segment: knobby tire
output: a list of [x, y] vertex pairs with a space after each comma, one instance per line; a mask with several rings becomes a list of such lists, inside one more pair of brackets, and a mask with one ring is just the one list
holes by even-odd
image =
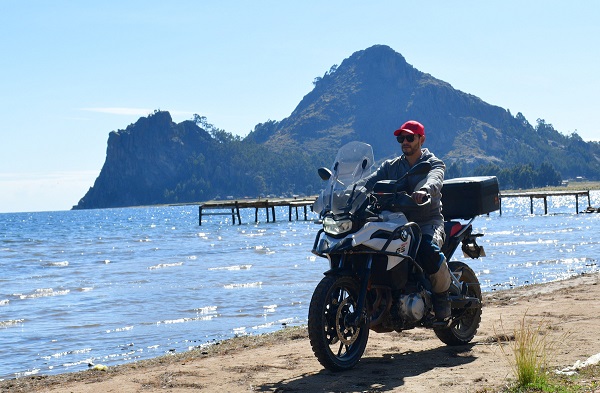
[[332, 371], [341, 371], [351, 369], [358, 363], [364, 352], [368, 340], [369, 330], [367, 322], [356, 328], [346, 323], [355, 315], [359, 289], [359, 285], [356, 280], [350, 277], [325, 276], [317, 286], [314, 292], [310, 303], [308, 319], [308, 330], [311, 346], [315, 355], [322, 366]]
[[[474, 337], [480, 324], [482, 308], [480, 307], [468, 309], [461, 317], [457, 324], [450, 325], [452, 327], [436, 328], [434, 330], [435, 334], [441, 341], [450, 346], [456, 346], [468, 344]], [[452, 272], [461, 272], [459, 281], [468, 283], [468, 289], [467, 296], [478, 298], [481, 305], [482, 296], [479, 282], [474, 272], [467, 264], [457, 261], [452, 261], [447, 264]], [[453, 310], [453, 314], [457, 311], [463, 310]]]

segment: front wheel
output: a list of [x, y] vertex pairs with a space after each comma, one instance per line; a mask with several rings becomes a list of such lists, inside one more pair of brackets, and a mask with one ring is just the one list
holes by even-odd
[[458, 279], [461, 283], [467, 283], [467, 296], [479, 299], [480, 307], [471, 308], [464, 310], [453, 309], [453, 316], [462, 312], [462, 315], [457, 316], [457, 319], [451, 323], [450, 327], [438, 328], [433, 329], [436, 335], [443, 343], [452, 346], [465, 345], [471, 341], [475, 335], [481, 320], [481, 306], [482, 298], [480, 284], [474, 272], [467, 264], [457, 261], [451, 261], [448, 264], [450, 270]]
[[310, 301], [308, 320], [308, 330], [311, 346], [316, 357], [323, 366], [332, 371], [348, 370], [355, 366], [363, 355], [367, 343], [369, 330], [366, 322], [357, 327], [352, 323], [360, 311], [356, 309], [359, 295], [359, 285], [356, 280], [346, 276], [341, 277], [325, 276], [317, 286]]

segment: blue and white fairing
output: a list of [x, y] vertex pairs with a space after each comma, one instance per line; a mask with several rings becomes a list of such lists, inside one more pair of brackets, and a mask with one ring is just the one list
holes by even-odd
[[[368, 222], [358, 231], [340, 238], [332, 236], [323, 231], [317, 242], [316, 253], [319, 255], [326, 255], [329, 259], [329, 254], [339, 252], [347, 251], [358, 246], [362, 245], [374, 250], [395, 253], [403, 255], [407, 255], [410, 248], [413, 237], [410, 231], [403, 230], [398, 237], [390, 242], [386, 249], [383, 248], [388, 239], [372, 235], [384, 233], [390, 234], [398, 228], [408, 223], [408, 221], [403, 213], [394, 213], [387, 211], [383, 211], [380, 216], [384, 221], [372, 222]], [[386, 270], [390, 270], [400, 263], [404, 258], [400, 256], [387, 255], [387, 266]]]
[[[316, 242], [316, 247], [314, 251], [317, 255], [329, 257], [329, 253], [336, 253], [348, 251], [361, 245], [374, 250], [407, 255], [412, 239], [411, 231], [402, 230], [389, 244], [384, 251], [383, 248], [388, 240], [391, 233], [408, 222], [404, 214], [400, 212], [383, 211], [376, 221], [367, 221], [360, 229], [353, 231], [353, 223], [356, 219], [357, 214], [364, 210], [368, 201], [369, 192], [362, 185], [366, 177], [372, 173], [375, 168], [372, 147], [366, 143], [358, 142], [350, 142], [339, 150], [331, 170], [331, 175], [325, 188], [313, 207], [314, 211], [319, 212], [323, 220], [323, 229]], [[391, 269], [401, 262], [404, 257], [388, 255], [387, 271]]]

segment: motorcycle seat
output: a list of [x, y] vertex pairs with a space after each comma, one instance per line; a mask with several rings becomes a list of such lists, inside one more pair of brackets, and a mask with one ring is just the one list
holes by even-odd
[[442, 246], [442, 251], [447, 258], [451, 256], [459, 243], [459, 239], [455, 237], [465, 226], [459, 222], [455, 221], [444, 221], [445, 238], [444, 243]]
[[452, 237], [462, 230], [464, 226], [459, 222], [455, 221], [448, 221], [444, 222], [444, 230], [446, 234], [446, 238]]

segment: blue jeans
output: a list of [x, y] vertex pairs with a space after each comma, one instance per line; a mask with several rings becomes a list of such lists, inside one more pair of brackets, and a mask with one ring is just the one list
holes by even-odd
[[443, 260], [442, 257], [442, 253], [439, 247], [433, 240], [433, 236], [424, 234], [422, 236], [420, 245], [417, 252], [417, 261], [421, 267], [422, 267], [426, 274], [431, 275], [436, 273], [439, 269]]

